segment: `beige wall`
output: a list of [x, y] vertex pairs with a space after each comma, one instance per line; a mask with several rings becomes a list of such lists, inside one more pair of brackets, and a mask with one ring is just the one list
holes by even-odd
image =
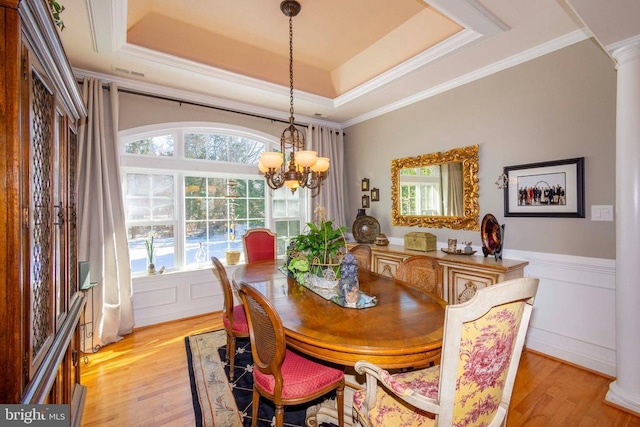
[[[593, 41], [587, 40], [393, 112], [350, 127], [346, 131], [345, 155], [348, 223], [353, 221], [361, 200], [360, 180], [364, 177], [370, 178], [372, 187], [380, 187], [381, 201], [373, 203], [367, 213], [377, 218], [383, 232], [392, 237], [401, 237], [409, 231], [428, 231], [437, 235], [440, 242], [452, 237], [481, 246], [480, 232], [401, 227], [391, 227], [391, 201], [390, 160], [475, 144], [479, 144], [479, 192], [480, 220], [487, 213], [493, 213], [500, 223], [506, 224], [504, 246], [506, 250], [511, 249], [611, 259], [615, 259], [615, 235], [614, 222], [597, 222], [590, 219], [590, 205], [615, 205], [615, 109], [616, 75], [613, 62]], [[503, 194], [494, 183], [505, 166], [572, 158], [585, 156], [585, 182], [586, 218], [504, 218]]]
[[282, 132], [287, 125], [286, 123], [204, 107], [191, 105], [172, 101], [162, 100], [134, 94], [121, 93], [119, 98], [120, 102], [119, 125], [119, 131], [147, 125], [175, 122], [196, 121], [222, 123], [245, 127], [269, 134], [279, 139]]

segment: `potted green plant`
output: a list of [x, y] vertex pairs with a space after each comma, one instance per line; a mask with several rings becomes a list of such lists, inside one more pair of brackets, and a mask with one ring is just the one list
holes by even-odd
[[317, 218], [316, 222], [307, 223], [306, 232], [296, 237], [289, 246], [287, 261], [287, 267], [297, 281], [303, 283], [309, 273], [314, 276], [324, 278], [330, 281], [335, 281], [339, 276], [339, 267], [346, 250], [346, 241], [345, 237], [346, 227], [335, 227], [333, 221], [326, 219], [326, 212], [323, 207], [316, 209]]
[[154, 255], [154, 238], [153, 234], [149, 234], [151, 235], [145, 240], [145, 246], [147, 254], [148, 261], [147, 270], [148, 274], [155, 274]]

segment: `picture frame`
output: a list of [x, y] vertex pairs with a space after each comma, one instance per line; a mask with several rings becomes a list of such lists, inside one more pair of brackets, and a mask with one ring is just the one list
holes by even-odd
[[504, 217], [550, 217], [585, 218], [584, 175], [584, 167], [585, 159], [582, 157], [569, 159], [526, 164], [504, 167], [504, 174], [506, 178], [506, 186], [504, 190]]
[[371, 193], [371, 200], [372, 202], [376, 202], [380, 200], [379, 189], [377, 188], [372, 188]]
[[370, 200], [369, 196], [367, 195], [363, 195], [362, 198], [362, 208], [369, 208], [370, 206], [369, 200]]
[[361, 184], [361, 190], [364, 191], [369, 191], [369, 179], [367, 178], [363, 178]]

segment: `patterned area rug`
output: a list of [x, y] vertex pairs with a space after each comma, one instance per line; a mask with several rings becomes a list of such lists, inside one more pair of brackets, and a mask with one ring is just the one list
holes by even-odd
[[[228, 381], [229, 367], [225, 361], [226, 351], [226, 335], [224, 329], [193, 336], [185, 337], [187, 356], [196, 423], [197, 427], [230, 427], [251, 425], [253, 375], [252, 374], [253, 364], [249, 339], [240, 339], [236, 341], [235, 375], [233, 383]], [[321, 402], [327, 397], [302, 405], [286, 406], [284, 410], [284, 427], [305, 427], [306, 409]], [[269, 400], [261, 397], [257, 426], [268, 427], [275, 425], [275, 408]], [[334, 425], [322, 423], [320, 427], [329, 427]]]

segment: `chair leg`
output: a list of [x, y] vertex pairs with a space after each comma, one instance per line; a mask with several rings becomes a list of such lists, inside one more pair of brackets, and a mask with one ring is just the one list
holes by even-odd
[[338, 419], [339, 427], [343, 427], [344, 425], [344, 383], [339, 387], [337, 388], [336, 393], [336, 401], [338, 413]]
[[230, 368], [229, 373], [229, 379], [233, 382], [235, 371], [234, 373], [235, 365], [235, 354], [236, 340], [234, 336], [227, 334], [227, 346], [226, 359], [229, 364]]
[[258, 416], [259, 402], [260, 396], [254, 384], [253, 390], [252, 411], [252, 427], [256, 427], [257, 425]]
[[284, 416], [284, 406], [282, 405], [276, 405], [275, 410], [275, 427], [281, 427], [283, 426]]

